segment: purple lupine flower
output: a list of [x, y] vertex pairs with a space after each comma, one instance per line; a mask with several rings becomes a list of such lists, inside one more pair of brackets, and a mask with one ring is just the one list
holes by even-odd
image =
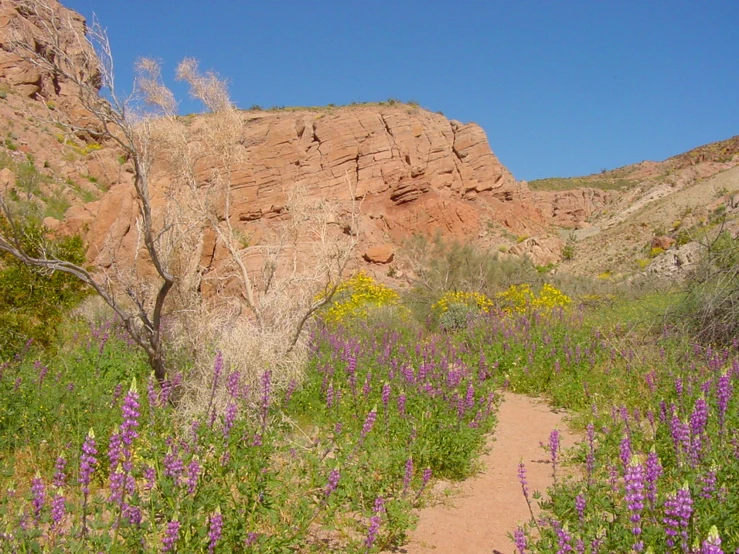
[[709, 531], [707, 539], [703, 542], [701, 547], [700, 554], [723, 554], [723, 550], [721, 548], [722, 543], [717, 528], [714, 524]]
[[523, 460], [520, 460], [518, 467], [518, 472], [517, 474], [525, 500], [528, 502], [529, 497], [528, 490], [528, 485], [527, 481], [526, 470]]
[[703, 485], [700, 494], [701, 498], [709, 499], [713, 498], [716, 491], [717, 477], [717, 468], [713, 465], [705, 474], [700, 477], [700, 479]]
[[523, 529], [519, 525], [516, 529], [513, 534], [514, 541], [518, 554], [524, 554], [528, 546], [526, 536]]
[[681, 421], [676, 412], [674, 411], [670, 420], [670, 431], [675, 450], [675, 454], [678, 460], [682, 459], [682, 454], [688, 450], [690, 443], [690, 431], [687, 423]]
[[108, 454], [109, 466], [114, 469], [118, 464], [122, 462], [124, 458], [122, 440], [122, 436], [119, 430], [112, 433], [109, 439]]
[[724, 371], [717, 381], [716, 392], [720, 433], [723, 433], [725, 420], [725, 416], [732, 393], [732, 388], [729, 373]]
[[201, 471], [201, 466], [199, 460], [197, 456], [193, 456], [193, 457], [187, 469], [187, 481], [186, 481], [188, 492], [191, 495], [195, 493]]
[[53, 479], [53, 485], [58, 488], [63, 488], [66, 484], [66, 475], [65, 471], [66, 467], [66, 460], [63, 454], [60, 454], [57, 459], [55, 463], [55, 473]]
[[619, 456], [622, 463], [623, 468], [626, 469], [629, 465], [632, 459], [632, 452], [631, 441], [628, 436], [624, 436], [620, 443], [619, 452]]
[[401, 415], [405, 415], [406, 407], [406, 397], [405, 393], [401, 393], [398, 397], [397, 401], [398, 409], [398, 410]]
[[150, 491], [154, 488], [156, 477], [156, 472], [155, 468], [150, 466], [146, 466], [143, 471], [144, 479], [145, 479], [144, 488], [145, 490]]
[[381, 394], [382, 398], [382, 403], [385, 410], [387, 412], [390, 396], [391, 388], [389, 383], [384, 383], [383, 385]]
[[674, 493], [668, 496], [664, 504], [664, 515], [663, 522], [666, 535], [666, 543], [670, 548], [674, 548], [678, 536], [680, 536], [681, 548], [684, 553], [689, 552], [688, 543], [689, 536], [688, 531], [691, 516], [693, 511], [692, 507], [693, 503], [687, 482]]
[[553, 472], [553, 479], [556, 484], [556, 469], [558, 460], [558, 456], [560, 447], [560, 433], [558, 429], [554, 429], [550, 434], [549, 441], [549, 446], [552, 466]]
[[565, 554], [573, 551], [571, 543], [572, 538], [568, 531], [559, 521], [553, 520], [551, 524], [557, 535], [558, 539], [558, 544], [559, 548], [556, 554]]
[[639, 539], [642, 532], [641, 523], [641, 513], [644, 507], [644, 500], [645, 470], [643, 465], [639, 461], [635, 454], [626, 469], [624, 480], [626, 493], [625, 498], [628, 507], [631, 513], [630, 520], [632, 524], [632, 531], [635, 541], [633, 548], [636, 552], [641, 552], [644, 548], [644, 543]]
[[232, 429], [238, 414], [238, 405], [234, 402], [230, 402], [227, 407], [224, 419], [223, 428], [223, 434], [224, 438], [228, 439], [231, 429]]
[[647, 498], [652, 509], [655, 507], [657, 496], [657, 482], [663, 471], [656, 452], [653, 447], [651, 451], [648, 453], [645, 466], [646, 488]]
[[182, 460], [178, 455], [176, 451], [174, 451], [170, 448], [165, 455], [163, 460], [164, 470], [164, 475], [173, 479], [176, 485], [179, 483], [179, 479], [184, 469], [184, 465]]
[[403, 483], [403, 495], [405, 495], [410, 486], [414, 472], [414, 464], [412, 456], [407, 459], [405, 466], [404, 476]]
[[430, 480], [432, 476], [432, 472], [431, 468], [425, 468], [422, 474], [422, 487], [426, 486]]
[[52, 499], [51, 506], [52, 528], [57, 529], [60, 527], [66, 513], [66, 501], [61, 488], [58, 488], [56, 494]]
[[209, 542], [209, 546], [208, 550], [209, 554], [213, 554], [216, 546], [222, 535], [223, 518], [221, 512], [217, 509], [210, 517], [209, 534], [208, 532]]
[[122, 384], [118, 383], [115, 387], [112, 396], [111, 406], [113, 406], [116, 404], [122, 393]]
[[46, 492], [44, 484], [38, 471], [33, 479], [31, 487], [32, 499], [32, 504], [34, 512], [34, 517], [37, 522], [39, 520], [41, 512], [46, 500]]
[[468, 386], [465, 399], [465, 408], [469, 409], [473, 408], [475, 404], [474, 387], [471, 382]]
[[79, 483], [82, 485], [82, 491], [86, 497], [89, 493], [89, 485], [91, 480], [91, 476], [97, 463], [96, 457], [97, 453], [93, 430], [90, 428], [82, 447], [82, 454], [80, 458]]
[[251, 533], [248, 533], [247, 537], [244, 542], [244, 546], [246, 547], [250, 547], [254, 545], [257, 541], [259, 537], [259, 534], [254, 532], [249, 532]]
[[324, 490], [325, 499], [327, 500], [330, 496], [338, 487], [339, 482], [340, 478], [340, 470], [334, 469], [329, 473], [328, 482]]
[[115, 470], [111, 470], [109, 477], [109, 482], [110, 494], [107, 500], [121, 506], [123, 500], [123, 493], [126, 479], [126, 475], [121, 466], [120, 463]]
[[702, 458], [703, 446], [706, 437], [705, 433], [708, 417], [708, 407], [705, 398], [702, 396], [696, 400], [693, 412], [690, 417], [690, 427], [691, 439], [690, 443], [691, 449], [691, 461], [694, 465]]
[[120, 431], [121, 439], [126, 448], [130, 448], [134, 440], [138, 435], [136, 430], [139, 425], [138, 419], [139, 417], [139, 396], [136, 387], [136, 380], [134, 378], [130, 389], [124, 400], [122, 408], [123, 422], [120, 427]]
[[226, 382], [226, 387], [227, 391], [231, 398], [235, 400], [239, 398], [240, 385], [240, 381], [241, 375], [239, 371], [233, 371], [228, 374]]
[[584, 525], [584, 514], [586, 506], [586, 497], [582, 494], [578, 494], [575, 499], [575, 507], [578, 514], [578, 517], [581, 525]]
[[155, 385], [153, 376], [150, 376], [147, 382], [147, 399], [150, 410], [157, 406], [158, 396]]
[[137, 526], [141, 524], [143, 519], [143, 515], [141, 509], [137, 506], [131, 505], [123, 502], [122, 509], [122, 513], [123, 517], [125, 517], [129, 524]]
[[376, 419], [377, 413], [375, 407], [367, 414], [361, 433], [361, 441], [370, 433], [372, 429]]
[[180, 522], [176, 520], [172, 520], [167, 524], [164, 535], [162, 539], [162, 548], [161, 552], [164, 553], [172, 551], [179, 538]]
[[374, 544], [381, 524], [382, 514], [385, 510], [384, 505], [384, 501], [382, 497], [376, 497], [373, 513], [373, 515], [370, 520], [370, 524], [365, 542], [368, 551], [370, 550]]

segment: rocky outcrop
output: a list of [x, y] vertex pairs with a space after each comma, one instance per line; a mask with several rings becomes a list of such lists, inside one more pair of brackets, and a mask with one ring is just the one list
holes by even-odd
[[531, 192], [536, 209], [540, 210], [545, 220], [554, 225], [577, 229], [587, 227], [590, 216], [601, 210], [613, 200], [614, 194], [607, 191], [591, 188], [581, 188], [563, 191], [541, 191]]
[[[75, 111], [80, 109], [76, 88], [61, 76], [50, 74], [37, 65], [24, 59], [23, 50], [44, 53], [49, 51], [49, 43], [56, 42], [68, 54], [74, 65], [71, 69], [85, 82], [99, 86], [99, 69], [88, 62], [95, 59], [94, 51], [85, 39], [86, 21], [81, 15], [63, 6], [56, 0], [46, 0], [34, 2], [20, 2], [16, 0], [0, 0], [0, 78], [17, 92], [28, 97], [42, 97], [65, 103], [67, 111]], [[49, 22], [52, 17], [58, 22], [59, 33], [52, 37]]]

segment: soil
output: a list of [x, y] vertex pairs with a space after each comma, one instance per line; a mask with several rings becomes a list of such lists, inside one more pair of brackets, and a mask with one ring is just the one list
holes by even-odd
[[514, 546], [507, 534], [530, 517], [517, 475], [519, 461], [523, 460], [526, 466], [529, 490], [545, 492], [552, 482], [552, 469], [548, 453], [542, 448], [541, 443], [547, 444], [551, 431], [555, 428], [560, 429], [562, 445], [565, 449], [574, 444], [576, 438], [566, 427], [563, 421], [564, 413], [552, 410], [544, 401], [506, 392], [498, 414], [498, 421], [494, 435], [490, 440], [488, 453], [483, 456], [481, 473], [457, 485], [442, 484], [436, 487], [437, 495], [445, 500], [419, 511], [419, 525], [410, 535], [410, 542], [399, 551], [411, 554], [446, 553], [453, 554], [506, 554], [515, 552]]

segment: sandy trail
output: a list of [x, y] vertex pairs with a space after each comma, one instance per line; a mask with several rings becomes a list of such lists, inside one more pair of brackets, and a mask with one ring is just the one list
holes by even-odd
[[544, 491], [551, 483], [551, 466], [546, 452], [540, 447], [540, 443], [548, 443], [550, 433], [555, 427], [560, 429], [563, 447], [568, 447], [575, 443], [575, 438], [562, 422], [564, 414], [555, 412], [540, 400], [506, 392], [498, 414], [498, 423], [490, 443], [490, 452], [482, 458], [484, 472], [457, 485], [450, 501], [421, 510], [418, 527], [410, 534], [410, 542], [400, 550], [409, 554], [447, 553], [452, 554], [506, 554], [514, 552], [514, 546], [506, 534], [530, 517], [517, 476], [519, 460], [523, 459], [526, 466], [530, 491]]

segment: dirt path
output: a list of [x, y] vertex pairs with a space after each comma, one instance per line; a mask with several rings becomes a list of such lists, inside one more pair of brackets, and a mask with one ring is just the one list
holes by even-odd
[[411, 534], [411, 542], [401, 550], [410, 554], [473, 554], [514, 553], [514, 546], [506, 534], [530, 517], [517, 476], [519, 460], [523, 459], [526, 465], [530, 491], [544, 491], [551, 483], [551, 465], [546, 452], [539, 445], [548, 442], [550, 432], [556, 427], [560, 429], [564, 448], [574, 444], [573, 434], [569, 433], [562, 422], [563, 414], [554, 412], [542, 401], [519, 395], [507, 393], [498, 413], [498, 421], [489, 453], [483, 457], [484, 472], [454, 487], [454, 492], [448, 502], [421, 510], [418, 528]]

